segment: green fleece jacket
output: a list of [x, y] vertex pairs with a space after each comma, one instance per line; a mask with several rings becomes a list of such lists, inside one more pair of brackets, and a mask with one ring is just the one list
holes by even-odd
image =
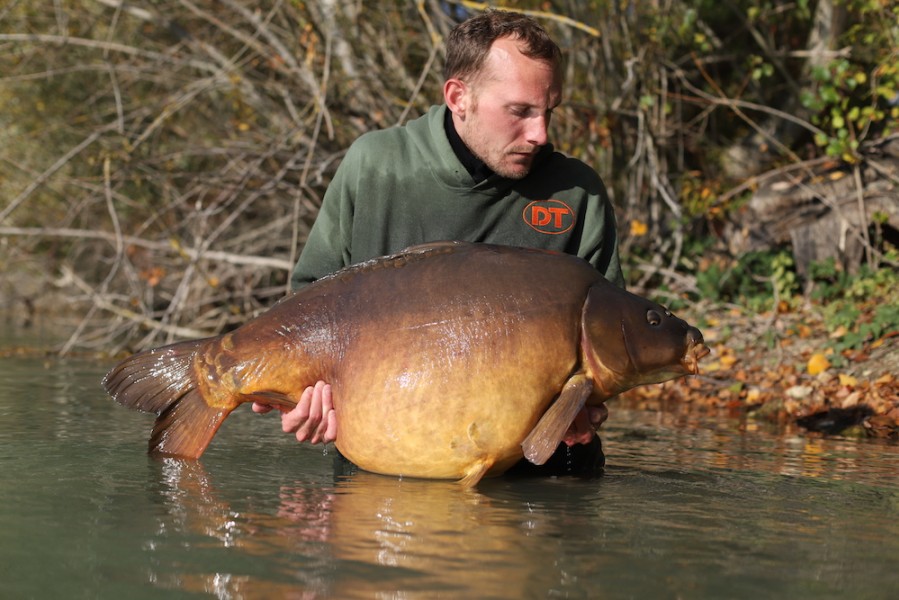
[[346, 266], [402, 250], [410, 245], [443, 240], [457, 240], [549, 249], [576, 255], [587, 260], [612, 282], [623, 285], [613, 210], [599, 175], [584, 163], [554, 151], [550, 144], [541, 148], [531, 171], [524, 179], [512, 180], [495, 174], [476, 184], [451, 147], [444, 128], [445, 105], [432, 107], [427, 114], [404, 126], [366, 133], [351, 145], [325, 195], [322, 206], [291, 278], [292, 287], [298, 288]]

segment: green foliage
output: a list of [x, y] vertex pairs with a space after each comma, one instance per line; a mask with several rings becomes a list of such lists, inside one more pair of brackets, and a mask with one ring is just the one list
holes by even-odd
[[718, 215], [720, 211], [717, 203], [720, 193], [720, 182], [706, 178], [700, 171], [689, 171], [682, 174], [679, 180], [680, 202], [687, 217], [692, 218], [705, 216], [714, 217]]
[[771, 285], [776, 293], [776, 297], [782, 302], [791, 303], [799, 288], [797, 278], [795, 271], [795, 264], [792, 255], [787, 252], [780, 252], [771, 257]]
[[899, 115], [899, 5], [871, 0], [846, 0], [845, 6], [858, 20], [845, 34], [843, 41], [854, 48], [849, 56], [835, 59], [825, 66], [814, 69], [811, 74], [815, 87], [805, 89], [802, 94], [803, 105], [814, 113], [812, 122], [824, 130], [815, 136], [815, 142], [830, 156], [855, 163], [859, 142], [873, 132], [886, 135], [896, 130], [895, 124]]
[[749, 252], [731, 261], [718, 260], [709, 262], [696, 273], [696, 283], [701, 296], [707, 300], [740, 304], [758, 312], [774, 309], [774, 298], [789, 302], [793, 301], [798, 290], [798, 286], [792, 257], [786, 250]]
[[[842, 363], [842, 352], [861, 349], [865, 344], [878, 339], [891, 332], [899, 330], [899, 304], [895, 301], [899, 288], [899, 272], [886, 268], [873, 270], [864, 265], [857, 275], [852, 276], [837, 268], [833, 260], [811, 264], [810, 279], [814, 286], [810, 296], [820, 308], [826, 327], [831, 336], [836, 365]], [[892, 260], [896, 260], [899, 256], [893, 256]]]
[[774, 66], [762, 57], [757, 55], [752, 55], [749, 59], [749, 64], [751, 71], [751, 76], [754, 81], [761, 81], [764, 79], [768, 79], [774, 75]]

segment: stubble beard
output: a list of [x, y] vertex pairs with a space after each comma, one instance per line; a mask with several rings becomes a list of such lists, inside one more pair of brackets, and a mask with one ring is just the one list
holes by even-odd
[[[531, 171], [535, 154], [537, 150], [532, 147], [523, 148], [515, 147], [498, 151], [494, 157], [483, 149], [488, 147], [489, 141], [478, 137], [470, 151], [495, 173], [505, 178], [516, 180], [524, 179]], [[525, 158], [519, 155], [523, 153], [531, 154], [526, 163], [519, 162]]]

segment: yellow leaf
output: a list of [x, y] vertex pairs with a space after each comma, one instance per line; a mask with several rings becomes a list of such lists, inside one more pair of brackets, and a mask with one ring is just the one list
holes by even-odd
[[707, 373], [721, 370], [722, 366], [719, 361], [715, 360], [715, 361], [710, 362], [703, 365], [702, 370]]
[[853, 376], [845, 374], [839, 374], [839, 381], [840, 385], [845, 386], [857, 386], [858, 382], [857, 378]]
[[630, 224], [630, 234], [637, 237], [645, 235], [648, 233], [648, 225], [640, 220], [633, 219]]
[[731, 354], [725, 354], [720, 357], [720, 361], [723, 366], [728, 367], [732, 366], [738, 361], [737, 357]]
[[817, 375], [827, 370], [831, 366], [830, 363], [824, 354], [816, 353], [811, 356], [807, 365], [807, 370], [810, 375]]

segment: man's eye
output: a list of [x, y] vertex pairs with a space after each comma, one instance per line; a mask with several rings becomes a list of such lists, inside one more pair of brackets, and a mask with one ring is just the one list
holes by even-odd
[[530, 111], [527, 107], [512, 107], [510, 110], [511, 114], [518, 117], [527, 117]]

